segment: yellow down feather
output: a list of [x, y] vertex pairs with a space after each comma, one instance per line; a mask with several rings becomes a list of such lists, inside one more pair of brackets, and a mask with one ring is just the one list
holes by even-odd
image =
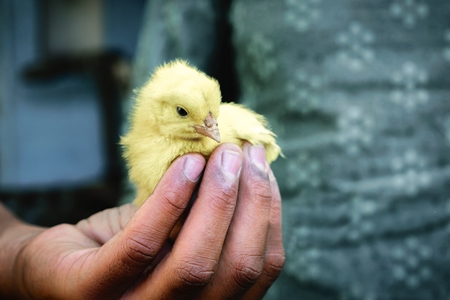
[[[243, 142], [247, 141], [254, 145], [261, 144], [265, 146], [267, 159], [269, 163], [275, 160], [281, 153], [280, 147], [276, 144], [275, 134], [268, 129], [264, 117], [241, 105], [229, 103], [221, 103], [221, 94], [218, 82], [180, 59], [169, 63], [158, 67], [148, 81], [137, 93], [133, 110], [130, 119], [130, 130], [121, 140], [124, 150], [124, 157], [128, 163], [130, 180], [136, 185], [138, 192], [134, 201], [139, 207], [153, 191], [161, 178], [174, 159], [187, 153], [201, 153], [206, 159], [219, 144], [215, 126], [217, 122], [220, 135], [220, 143], [230, 142], [242, 146]], [[202, 132], [206, 129], [208, 134], [214, 131], [209, 138]]]

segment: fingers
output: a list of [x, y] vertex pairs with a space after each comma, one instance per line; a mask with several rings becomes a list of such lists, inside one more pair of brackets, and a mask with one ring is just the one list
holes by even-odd
[[78, 229], [94, 241], [96, 241], [101, 246], [122, 230], [135, 213], [138, 207], [133, 203], [129, 203], [121, 206], [104, 210], [93, 215], [86, 219], [79, 221], [76, 225], [77, 229]]
[[235, 209], [243, 157], [242, 151], [234, 144], [223, 144], [214, 151], [209, 160], [197, 198], [169, 256], [157, 266], [151, 276], [161, 280], [149, 280], [135, 290], [135, 295], [151, 295], [158, 299], [186, 298], [193, 297], [210, 281], [217, 268], [225, 238]]
[[280, 274], [285, 262], [285, 254], [282, 241], [281, 202], [281, 197], [276, 180], [271, 170], [269, 168], [269, 173], [272, 195], [270, 214], [270, 223], [267, 240], [265, 260], [262, 274], [258, 280], [244, 296], [243, 299], [247, 299], [251, 300], [256, 299], [261, 299]]
[[103, 296], [117, 296], [123, 294], [141, 275], [144, 270], [155, 258], [163, 246], [176, 222], [188, 204], [198, 178], [204, 168], [205, 162], [204, 158], [197, 154], [189, 154], [174, 161], [161, 180], [154, 192], [134, 215], [125, 228], [99, 249], [94, 258], [98, 267], [91, 274], [90, 278], [101, 278], [96, 286], [101, 291]]
[[247, 143], [244, 147], [245, 157], [242, 174], [240, 180], [240, 187], [237, 207], [228, 234], [218, 269], [211, 283], [202, 294], [203, 299], [213, 299], [219, 297], [225, 299], [237, 299], [253, 286], [262, 276], [265, 263], [265, 257], [267, 238], [269, 230], [272, 199], [272, 194], [265, 155], [264, 146], [251, 146]]

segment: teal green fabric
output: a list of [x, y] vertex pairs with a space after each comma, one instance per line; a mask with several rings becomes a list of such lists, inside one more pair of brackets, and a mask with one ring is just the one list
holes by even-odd
[[[136, 86], [140, 85], [155, 66], [176, 57], [185, 58], [208, 72], [210, 65], [225, 57], [223, 52], [211, 60], [226, 38], [231, 40], [235, 70], [241, 93], [236, 100], [265, 115], [277, 134], [286, 157], [272, 164], [283, 196], [283, 229], [287, 260], [282, 276], [268, 293], [267, 299], [449, 299], [450, 289], [450, 147], [450, 2], [438, 0], [336, 0], [232, 1], [230, 9], [220, 1], [156, 1], [149, 1], [146, 25], [142, 32], [135, 74]], [[223, 21], [233, 30], [230, 36], [220, 30]]]

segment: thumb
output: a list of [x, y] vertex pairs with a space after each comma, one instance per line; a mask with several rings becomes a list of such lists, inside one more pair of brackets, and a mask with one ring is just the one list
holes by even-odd
[[160, 181], [154, 192], [140, 208], [122, 231], [105, 244], [96, 252], [95, 259], [97, 266], [90, 277], [98, 282], [97, 286], [98, 290], [93, 293], [99, 293], [103, 296], [120, 296], [141, 277], [144, 270], [151, 264], [162, 248], [175, 224], [187, 206], [194, 190], [198, 179], [205, 165], [205, 159], [199, 154], [188, 154], [174, 161]]

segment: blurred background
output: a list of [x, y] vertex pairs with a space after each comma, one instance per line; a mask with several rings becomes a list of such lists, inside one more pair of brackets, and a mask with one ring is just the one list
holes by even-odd
[[95, 0], [70, 0], [15, 1], [1, 0], [0, 5], [0, 199], [23, 219], [36, 224], [52, 225], [62, 222], [74, 222], [102, 209], [116, 205], [122, 194], [126, 172], [120, 158], [119, 133], [123, 119], [121, 101], [128, 96], [132, 60], [136, 52], [137, 38], [142, 24], [145, 1]]

